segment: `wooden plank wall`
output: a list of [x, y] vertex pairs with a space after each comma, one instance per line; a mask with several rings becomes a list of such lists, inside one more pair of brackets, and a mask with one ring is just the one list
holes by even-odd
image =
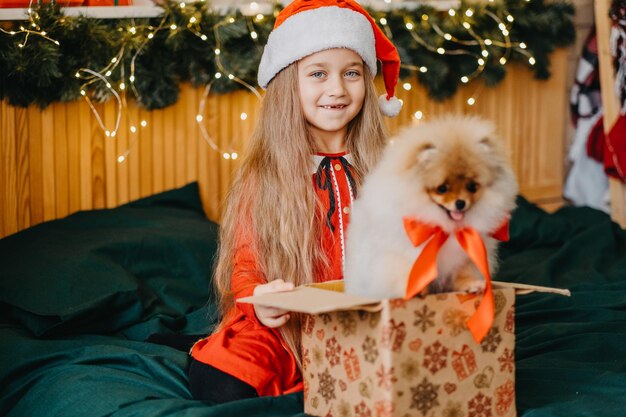
[[[117, 137], [106, 137], [86, 102], [57, 103], [43, 110], [37, 107], [17, 108], [0, 101], [0, 236], [6, 236], [41, 222], [64, 217], [76, 211], [109, 208], [194, 181], [199, 181], [204, 205], [209, 218], [219, 220], [221, 204], [229, 187], [232, 173], [242, 159], [227, 160], [212, 149], [202, 137], [195, 118], [204, 90], [183, 85], [178, 104], [166, 109], [148, 112], [128, 102]], [[416, 111], [422, 111], [425, 119], [447, 112], [478, 114], [494, 120], [512, 153], [512, 162], [519, 179], [522, 193], [531, 200], [550, 208], [561, 204], [563, 178], [564, 134], [567, 112], [566, 79], [567, 51], [559, 50], [552, 55], [552, 77], [546, 81], [533, 80], [531, 72], [523, 66], [511, 65], [504, 81], [496, 88], [483, 88], [478, 82], [470, 83], [451, 99], [441, 103], [429, 100], [424, 89], [414, 83], [409, 91], [399, 86], [396, 94], [405, 102], [401, 116], [388, 121], [392, 134], [405, 125], [416, 122], [413, 116]], [[203, 121], [209, 133], [221, 148], [237, 150], [241, 155], [256, 120], [259, 101], [253, 94], [241, 91], [226, 95], [211, 95], [207, 101]], [[115, 100], [95, 106], [107, 127], [113, 129], [117, 112]], [[477, 89], [482, 90], [475, 105], [469, 107], [465, 101]], [[130, 154], [121, 164], [116, 159], [130, 148]], [[138, 126], [138, 133], [130, 133], [130, 125]], [[239, 117], [244, 111], [249, 116], [245, 121]], [[141, 119], [147, 122], [146, 127], [140, 127]]]

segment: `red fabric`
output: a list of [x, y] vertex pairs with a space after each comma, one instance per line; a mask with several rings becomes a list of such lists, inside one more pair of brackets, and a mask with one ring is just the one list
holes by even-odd
[[[303, 390], [302, 380], [295, 358], [285, 345], [277, 329], [271, 329], [258, 322], [252, 304], [237, 304], [227, 315], [222, 329], [197, 343], [192, 349], [191, 354], [195, 359], [236, 377], [254, 387], [260, 396], [275, 396]], [[341, 211], [338, 204], [332, 219], [334, 233], [326, 224], [322, 225], [323, 248], [329, 260], [329, 266], [316, 265], [316, 281], [320, 282], [343, 278], [342, 234], [347, 227], [351, 203], [350, 190], [346, 176], [342, 168], [338, 170], [333, 168], [337, 187], [334, 187], [336, 203], [341, 202]], [[252, 295], [256, 286], [267, 282], [258, 265], [252, 246], [252, 231], [242, 229], [239, 234], [234, 257], [234, 267], [231, 286], [235, 299]], [[317, 194], [323, 206], [323, 215], [326, 215], [330, 202], [328, 191], [317, 188], [314, 174], [313, 183]], [[333, 167], [339, 165], [339, 157], [344, 154], [330, 155]], [[348, 206], [348, 214], [342, 209]], [[335, 191], [339, 189], [339, 195]]]
[[607, 136], [604, 131], [603, 118], [600, 118], [593, 127], [588, 137], [587, 144], [587, 154], [591, 157], [604, 165], [604, 169], [607, 175], [621, 180], [626, 182], [626, 116], [621, 114]]

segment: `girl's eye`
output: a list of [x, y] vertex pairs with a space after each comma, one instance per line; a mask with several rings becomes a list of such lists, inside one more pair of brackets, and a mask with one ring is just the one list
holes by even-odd
[[320, 71], [317, 71], [313, 73], [310, 75], [314, 78], [321, 78], [325, 75], [324, 72]]
[[351, 71], [347, 71], [345, 75], [349, 77], [358, 77], [360, 75], [358, 71], [354, 70], [349, 70]]
[[445, 194], [448, 190], [448, 186], [446, 184], [442, 184], [436, 188], [436, 192], [439, 194]]

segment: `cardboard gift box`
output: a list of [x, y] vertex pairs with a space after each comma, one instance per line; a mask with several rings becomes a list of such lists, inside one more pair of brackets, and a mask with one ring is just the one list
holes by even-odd
[[269, 294], [237, 300], [305, 313], [302, 326], [302, 348], [305, 413], [315, 416], [392, 417], [418, 416], [515, 417], [515, 330], [514, 311], [516, 291], [549, 291], [567, 295], [568, 291], [514, 284], [494, 283], [495, 316], [489, 334], [478, 344], [465, 324], [476, 309], [481, 296], [458, 293], [435, 294], [406, 300], [400, 299], [377, 301], [344, 293], [341, 281], [296, 288], [293, 292]]

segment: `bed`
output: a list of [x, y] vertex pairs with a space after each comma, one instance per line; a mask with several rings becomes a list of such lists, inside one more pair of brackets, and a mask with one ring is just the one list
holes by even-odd
[[[253, 399], [220, 405], [207, 404], [190, 399], [185, 372], [187, 353], [152, 341], [154, 335], [193, 335], [209, 333], [217, 318], [209, 286], [215, 252], [218, 226], [205, 218], [196, 183], [111, 209], [83, 212], [36, 226], [0, 240], [0, 415], [13, 416], [303, 416], [302, 394]], [[520, 197], [511, 222], [511, 241], [501, 247], [502, 267], [495, 279], [571, 289], [572, 297], [536, 293], [517, 297], [516, 397], [519, 416], [626, 416], [626, 233], [613, 223], [606, 214], [587, 208], [564, 208], [550, 215]]]

